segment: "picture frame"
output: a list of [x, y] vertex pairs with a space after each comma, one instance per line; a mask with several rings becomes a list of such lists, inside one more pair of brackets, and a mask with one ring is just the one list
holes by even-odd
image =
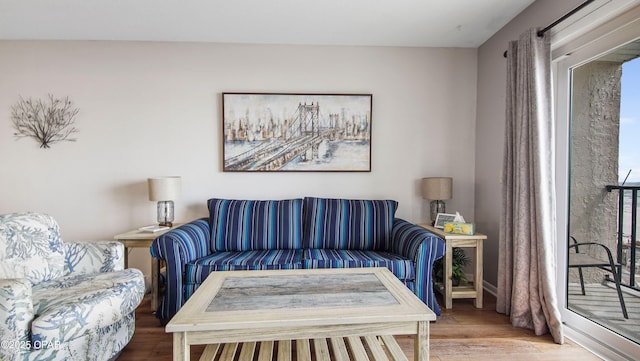
[[434, 226], [435, 228], [444, 229], [445, 222], [446, 223], [454, 222], [454, 221], [456, 217], [456, 214], [437, 213], [436, 220], [435, 219]]
[[371, 172], [371, 144], [372, 94], [256, 93], [224, 92], [222, 98], [223, 172]]

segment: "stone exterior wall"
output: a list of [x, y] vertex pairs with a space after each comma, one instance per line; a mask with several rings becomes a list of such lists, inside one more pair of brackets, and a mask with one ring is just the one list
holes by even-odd
[[[622, 64], [615, 62], [594, 61], [575, 69], [573, 73], [573, 82], [571, 138], [571, 147], [570, 232], [580, 242], [599, 242], [610, 248], [615, 260], [617, 223], [617, 192], [607, 192], [604, 186], [618, 183], [619, 128], [620, 124], [620, 101]], [[585, 273], [585, 282], [602, 282], [603, 273], [597, 270], [589, 269]], [[577, 271], [569, 271], [570, 282], [578, 282]], [[589, 249], [580, 250], [587, 251], [600, 258], [605, 257], [604, 252], [600, 253]]]

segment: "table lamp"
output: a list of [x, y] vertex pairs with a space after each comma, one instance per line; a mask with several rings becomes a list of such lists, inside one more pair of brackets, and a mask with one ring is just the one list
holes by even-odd
[[431, 200], [430, 205], [430, 217], [433, 223], [434, 222], [438, 213], [445, 213], [445, 200], [451, 199], [452, 195], [452, 177], [428, 177], [422, 179], [422, 196], [424, 199]]
[[148, 183], [149, 201], [157, 201], [157, 220], [160, 226], [165, 226], [172, 227], [172, 223], [174, 219], [174, 204], [173, 200], [179, 198], [181, 191], [181, 177], [177, 176], [169, 176], [163, 177], [148, 178]]

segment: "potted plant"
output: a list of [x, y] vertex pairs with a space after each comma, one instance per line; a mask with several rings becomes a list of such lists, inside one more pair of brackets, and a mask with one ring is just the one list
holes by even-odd
[[[461, 281], [467, 281], [466, 275], [464, 272], [465, 267], [472, 261], [466, 254], [463, 249], [458, 247], [454, 247], [452, 254], [452, 273], [451, 277], [453, 286], [459, 286]], [[434, 265], [436, 281], [441, 282], [443, 281], [443, 267], [444, 257], [435, 261]]]

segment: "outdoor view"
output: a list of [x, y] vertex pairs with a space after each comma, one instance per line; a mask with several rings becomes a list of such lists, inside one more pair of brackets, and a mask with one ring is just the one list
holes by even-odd
[[619, 169], [619, 180], [620, 184], [640, 186], [640, 77], [640, 57], [622, 64], [621, 94], [620, 117], [620, 140]]
[[[640, 187], [640, 72], [640, 57], [622, 64], [622, 69], [620, 119], [620, 143], [619, 166], [619, 185], [634, 187]], [[627, 190], [624, 195], [623, 240], [626, 245], [630, 243], [632, 220], [632, 190]], [[632, 273], [636, 276], [636, 289], [640, 280], [640, 257], [636, 264], [636, 272]], [[623, 262], [630, 268], [631, 262], [631, 253], [627, 250], [624, 254], [625, 258]], [[640, 236], [638, 232], [640, 225], [636, 224], [637, 241], [640, 241]]]
[[[569, 309], [635, 342], [640, 343], [640, 256], [637, 251], [640, 247], [640, 225], [633, 218], [633, 202], [640, 189], [640, 71], [640, 41], [623, 46], [599, 58], [572, 70], [571, 139], [569, 253], [569, 269], [567, 283], [567, 295]], [[635, 221], [636, 232], [631, 231]], [[622, 210], [619, 204], [622, 196]], [[634, 252], [639, 256], [636, 262]]]

